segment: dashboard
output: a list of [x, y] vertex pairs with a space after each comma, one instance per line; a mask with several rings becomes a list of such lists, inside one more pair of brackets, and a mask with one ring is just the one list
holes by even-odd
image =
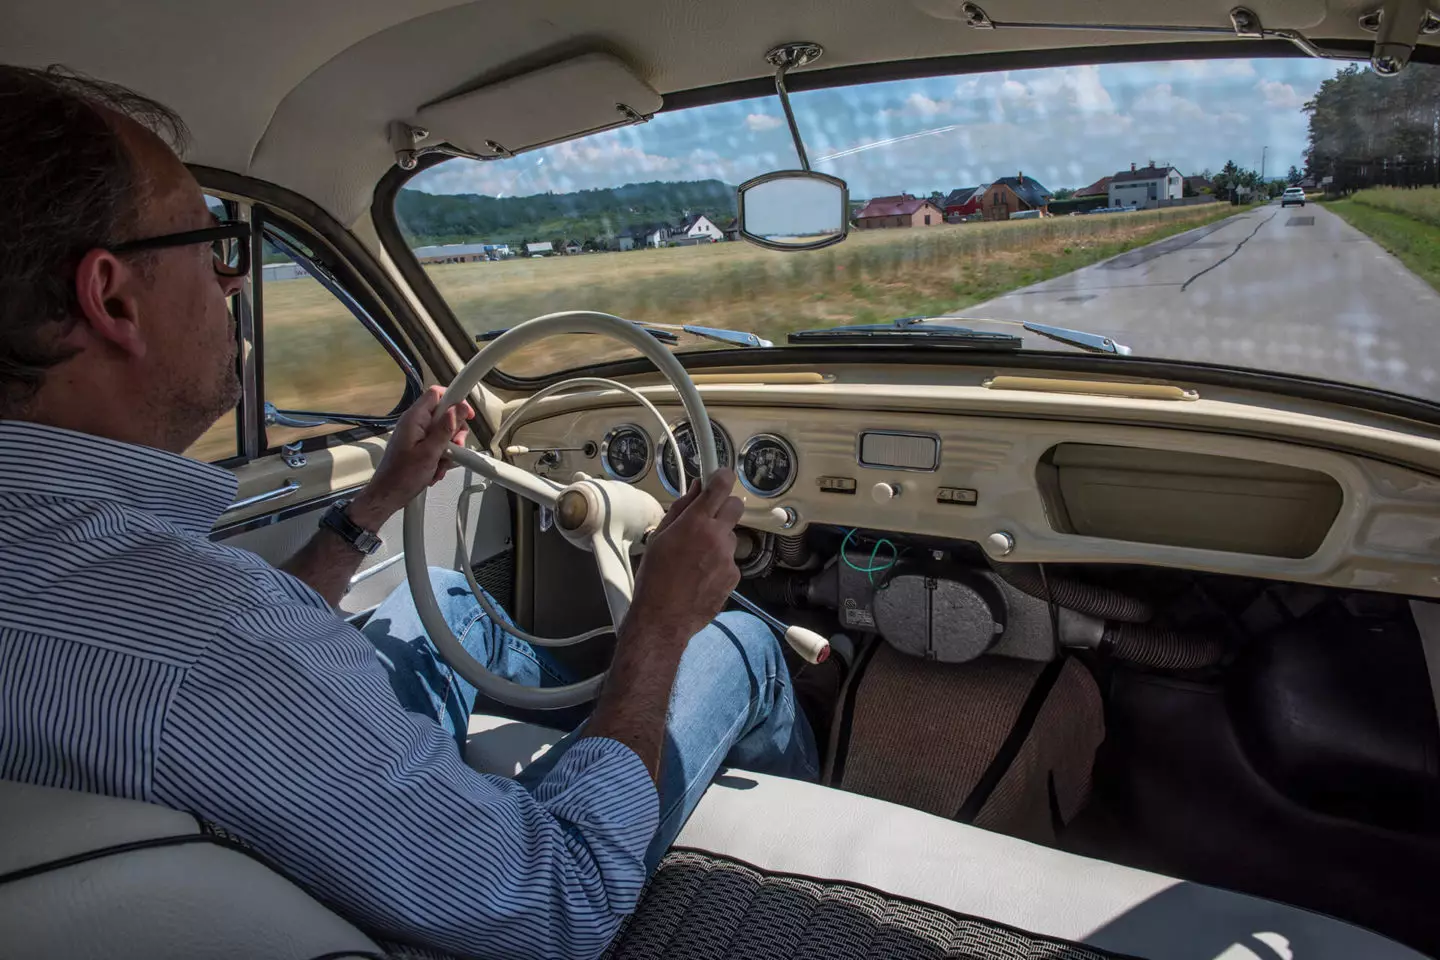
[[[706, 398], [721, 463], [735, 470], [745, 526], [782, 535], [802, 533], [811, 523], [975, 541], [996, 561], [1141, 563], [1425, 596], [1440, 596], [1440, 479], [1376, 459], [1298, 443], [1147, 425], [895, 410], [727, 404]], [[667, 505], [697, 472], [696, 435], [672, 396], [659, 405], [676, 443], [637, 405], [592, 402], [578, 409], [537, 406], [537, 416], [516, 429], [512, 442], [527, 448], [514, 462], [563, 482], [578, 471], [635, 484]]]

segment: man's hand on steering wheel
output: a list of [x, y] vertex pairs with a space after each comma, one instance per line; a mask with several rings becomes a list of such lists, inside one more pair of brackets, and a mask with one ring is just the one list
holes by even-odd
[[715, 473], [709, 487], [703, 490], [695, 481], [685, 495], [674, 503], [646, 542], [645, 552], [637, 574], [632, 602], [618, 635], [622, 644], [632, 636], [673, 638], [682, 645], [707, 625], [724, 607], [729, 594], [739, 584], [740, 574], [734, 559], [736, 540], [734, 529], [743, 514], [744, 502], [730, 494], [736, 480], [732, 471], [722, 468]]
[[390, 517], [403, 508], [422, 490], [440, 480], [452, 465], [444, 456], [448, 443], [463, 444], [467, 432], [466, 421], [474, 416], [470, 403], [463, 401], [442, 411], [437, 409], [445, 388], [432, 385], [402, 414], [390, 438], [380, 464], [369, 483], [355, 498], [348, 511], [351, 521], [372, 532], [377, 531]]

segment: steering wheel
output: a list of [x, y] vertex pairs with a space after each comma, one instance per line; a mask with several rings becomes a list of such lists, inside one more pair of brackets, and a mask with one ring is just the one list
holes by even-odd
[[[496, 456], [451, 443], [446, 451], [449, 459], [488, 480], [553, 512], [556, 527], [570, 543], [594, 554], [614, 630], [619, 628], [628, 610], [635, 583], [629, 553], [661, 520], [665, 511], [653, 496], [629, 484], [583, 476], [566, 486], [537, 475]], [[591, 311], [567, 311], [534, 318], [514, 327], [485, 346], [465, 366], [448, 387], [439, 404], [441, 411], [463, 400], [500, 361], [521, 348], [551, 336], [577, 333], [604, 334], [630, 345], [653, 361], [677, 392], [697, 439], [713, 436], [705, 406], [692, 380], [677, 359], [655, 337], [620, 317]], [[553, 709], [583, 704], [595, 697], [604, 679], [604, 673], [577, 683], [547, 688], [526, 687], [492, 674], [464, 648], [449, 627], [430, 588], [425, 541], [425, 494], [423, 490], [405, 509], [402, 529], [406, 571], [419, 617], [441, 656], [454, 670], [489, 697], [512, 706], [535, 709]], [[506, 630], [541, 646], [566, 646], [609, 631], [606, 627], [559, 640], [533, 637], [506, 623]], [[697, 441], [701, 480], [706, 486], [719, 466], [714, 443]], [[478, 602], [494, 617], [499, 613], [486, 601], [466, 563], [466, 577]], [[676, 454], [683, 483], [684, 463], [677, 445]], [[675, 443], [662, 419], [661, 424], [671, 445]]]

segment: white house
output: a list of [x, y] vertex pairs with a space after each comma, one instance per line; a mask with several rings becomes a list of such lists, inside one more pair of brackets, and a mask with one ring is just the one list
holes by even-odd
[[525, 248], [528, 255], [533, 256], [548, 256], [554, 254], [553, 243], [547, 242], [528, 243]]
[[1146, 209], [1159, 207], [1161, 200], [1183, 198], [1183, 177], [1177, 169], [1171, 166], [1158, 167], [1152, 163], [1143, 169], [1132, 163], [1130, 170], [1116, 173], [1111, 179], [1108, 189], [1108, 205], [1112, 207], [1127, 207]]
[[702, 214], [688, 215], [670, 231], [669, 241], [675, 245], [724, 241], [725, 232]]
[[621, 232], [617, 238], [617, 245], [620, 250], [629, 250], [638, 247], [646, 247], [657, 248], [666, 246], [671, 236], [671, 228], [665, 224], [649, 224], [629, 228]]

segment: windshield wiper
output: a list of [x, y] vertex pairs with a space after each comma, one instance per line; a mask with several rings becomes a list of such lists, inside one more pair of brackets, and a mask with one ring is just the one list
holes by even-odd
[[[1025, 321], [920, 315], [897, 318], [887, 323], [836, 327], [790, 335], [790, 342], [796, 342], [796, 336], [803, 338], [802, 342], [823, 339], [833, 342], [841, 342], [836, 338], [818, 336], [823, 334], [859, 331], [874, 331], [868, 334], [857, 334], [856, 342], [860, 342], [860, 337], [872, 339], [878, 334], [901, 332], [908, 335], [928, 331], [943, 331], [951, 335], [960, 330], [973, 337], [1004, 338], [1015, 340], [1017, 347], [1021, 339], [1012, 335], [978, 331], [956, 325], [955, 320], [1017, 326], [1027, 331], [1049, 339], [1068, 344], [1089, 352], [1119, 355], [1131, 355], [1131, 348], [1105, 336], [1063, 327]], [[977, 341], [977, 345], [1001, 345], [992, 341]]]
[[958, 325], [941, 323], [920, 324], [921, 320], [938, 318], [908, 317], [885, 323], [848, 325], [795, 332], [788, 335], [788, 343], [799, 344], [820, 342], [838, 344], [911, 343], [918, 340], [939, 345], [964, 347], [975, 349], [1018, 350], [1023, 344], [1022, 338], [1011, 334], [980, 331]]
[[[651, 327], [640, 324], [634, 324], [662, 343], [673, 346], [679, 344], [679, 336], [669, 330]], [[503, 328], [475, 334], [476, 343], [482, 343], [494, 340], [508, 332], [510, 328]], [[589, 334], [591, 331], [579, 331], [583, 334]]]
[[[697, 325], [645, 324], [636, 322], [633, 324], [667, 345], [676, 345], [681, 341], [676, 330], [703, 339], [735, 346], [764, 348], [773, 347], [773, 342], [750, 332]], [[496, 339], [509, 330], [506, 328], [477, 334], [475, 338], [477, 342], [484, 342]]]
[[1022, 323], [1023, 328], [1028, 331], [1050, 339], [1069, 344], [1090, 352], [1120, 355], [1131, 355], [1131, 348], [1102, 335], [1061, 327], [1035, 323], [1026, 321]]

